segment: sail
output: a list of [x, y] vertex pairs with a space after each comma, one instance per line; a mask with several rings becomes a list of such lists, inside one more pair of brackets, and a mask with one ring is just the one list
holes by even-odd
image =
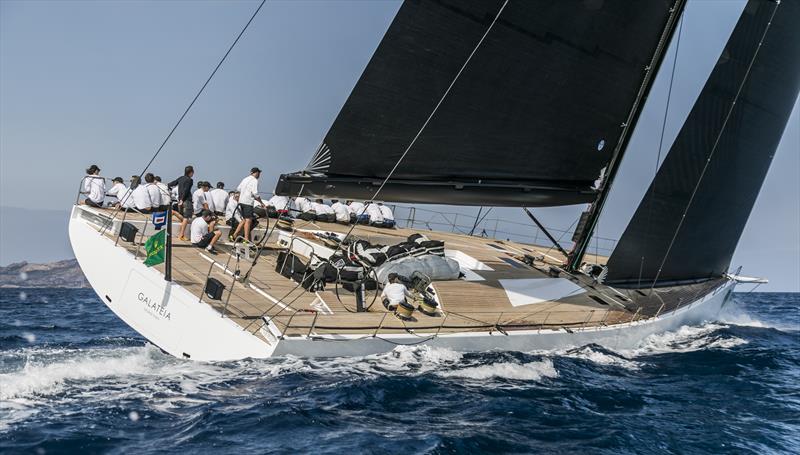
[[402, 5], [379, 46], [305, 171], [281, 176], [277, 190], [278, 194], [369, 199], [421, 130], [421, 134], [400, 163], [379, 198], [386, 200], [456, 204], [545, 206], [590, 202], [597, 196], [593, 184], [610, 159], [650, 71], [658, 66], [657, 50], [670, 35], [671, 17], [683, 0], [653, 0], [632, 2], [625, 0], [509, 0], [408, 0]]
[[763, 182], [800, 90], [800, 1], [750, 0], [669, 152], [609, 260], [607, 282], [637, 286], [649, 286], [717, 277], [727, 272], [732, 256]]

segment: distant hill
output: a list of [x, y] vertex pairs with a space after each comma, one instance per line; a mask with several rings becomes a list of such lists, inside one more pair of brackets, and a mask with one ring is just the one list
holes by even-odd
[[36, 288], [80, 288], [89, 287], [85, 278], [75, 259], [39, 264], [21, 262], [13, 263], [4, 267], [0, 266], [0, 288], [15, 288], [19, 287]]

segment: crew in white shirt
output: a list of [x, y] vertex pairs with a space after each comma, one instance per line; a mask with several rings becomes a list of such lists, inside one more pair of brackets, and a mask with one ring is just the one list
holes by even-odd
[[162, 209], [163, 204], [161, 192], [157, 185], [156, 186], [154, 175], [151, 173], [147, 173], [145, 176], [146, 187], [150, 200], [152, 207], [152, 211], [158, 211]]
[[250, 175], [244, 178], [237, 187], [239, 194], [239, 203], [241, 214], [243, 221], [236, 229], [233, 235], [235, 239], [238, 235], [240, 230], [244, 227], [244, 238], [246, 242], [250, 241], [251, 229], [253, 225], [254, 213], [254, 205], [255, 201], [261, 201], [258, 191], [258, 180], [261, 174], [261, 170], [257, 167], [253, 167], [250, 171]]
[[334, 211], [337, 223], [344, 224], [350, 224], [351, 220], [349, 207], [342, 203], [337, 200], [331, 200], [331, 209]]
[[225, 185], [224, 182], [217, 182], [216, 188], [211, 190], [208, 194], [213, 205], [213, 210], [217, 216], [222, 216], [226, 211], [226, 207], [227, 201], [229, 197], [229, 193], [224, 190]]
[[[173, 198], [170, 190], [168, 186], [164, 182], [163, 184], [160, 176], [154, 176], [155, 184], [158, 188], [160, 192], [162, 206], [163, 206], [171, 207], [172, 201], [176, 198]], [[166, 209], [162, 207], [165, 211]]]
[[115, 177], [112, 181], [113, 185], [106, 194], [117, 199], [117, 202], [113, 204], [113, 206], [119, 208], [124, 197], [128, 190], [128, 188], [124, 185], [122, 177]]
[[324, 222], [335, 222], [336, 218], [335, 213], [332, 208], [325, 204], [322, 199], [316, 199], [316, 201], [311, 203], [313, 208], [316, 213], [316, 220]]
[[130, 199], [133, 199], [133, 204], [137, 211], [144, 213], [151, 213], [153, 205], [151, 200], [147, 185], [141, 183], [137, 175], [132, 179], [132, 187], [134, 187]]
[[233, 190], [230, 194], [226, 204], [226, 209], [224, 219], [226, 225], [230, 226], [229, 236], [229, 240], [234, 241], [233, 233], [235, 232], [239, 224], [242, 220], [241, 214], [239, 208], [239, 193]]
[[92, 164], [86, 171], [87, 175], [84, 179], [83, 184], [83, 193], [87, 195], [84, 203], [92, 207], [102, 207], [106, 191], [104, 178], [100, 177], [100, 168], [96, 165]]
[[289, 197], [285, 196], [273, 195], [267, 202], [267, 211], [270, 217], [276, 217], [289, 215], [290, 203]]
[[381, 295], [382, 301], [385, 307], [390, 310], [394, 310], [401, 302], [405, 302], [407, 298], [411, 298], [414, 296], [407, 290], [406, 286], [399, 282], [397, 273], [390, 273], [388, 276], [388, 283], [384, 287]]
[[204, 210], [211, 210], [210, 205], [211, 207], [207, 193], [211, 185], [204, 181], [200, 181], [198, 184], [198, 189], [193, 192], [192, 199], [192, 203], [194, 211], [194, 215], [197, 216]]
[[366, 213], [369, 217], [369, 224], [378, 227], [382, 227], [384, 219], [381, 211], [377, 203], [373, 203], [366, 204]]
[[395, 226], [395, 222], [392, 210], [387, 206], [380, 202], [377, 203], [379, 209], [381, 212], [383, 219], [383, 227], [388, 228], [392, 228]]
[[314, 207], [310, 201], [304, 197], [295, 197], [294, 202], [295, 210], [300, 213], [296, 217], [305, 221], [312, 221], [316, 220], [316, 212], [314, 209]]
[[210, 254], [218, 254], [214, 247], [216, 243], [221, 235], [221, 230], [214, 230], [215, 224], [215, 218], [212, 212], [208, 210], [204, 210], [191, 222], [190, 236], [191, 244], [199, 248], [205, 248]]

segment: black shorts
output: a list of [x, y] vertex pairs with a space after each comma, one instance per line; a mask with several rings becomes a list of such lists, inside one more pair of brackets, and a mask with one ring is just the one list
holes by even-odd
[[254, 218], [254, 209], [253, 205], [251, 205], [240, 203], [238, 207], [239, 207], [240, 213], [243, 219]]
[[102, 202], [100, 203], [99, 204], [88, 198], [86, 199], [85, 200], [85, 204], [91, 207], [100, 208], [102, 208]]
[[186, 218], [191, 219], [194, 213], [194, 211], [193, 204], [191, 200], [186, 200], [183, 204], [183, 211], [182, 215]]
[[214, 232], [210, 232], [206, 234], [205, 234], [199, 242], [195, 243], [193, 243], [193, 245], [199, 248], [205, 248], [209, 245], [215, 234]]

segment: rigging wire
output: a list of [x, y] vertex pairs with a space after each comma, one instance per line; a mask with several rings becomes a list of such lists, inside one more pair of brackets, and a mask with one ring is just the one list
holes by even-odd
[[748, 65], [747, 69], [727, 112], [724, 120], [694, 188], [676, 228], [666, 251], [663, 257], [650, 289], [652, 291], [659, 278], [668, 257], [686, 218], [687, 213], [691, 207], [700, 185], [713, 158], [723, 134], [726, 128], [744, 86], [748, 80], [751, 71], [755, 61], [760, 51], [764, 40], [769, 30], [780, 3], [778, 1], [775, 6], [763, 33], [760, 38], [758, 45]]
[[[650, 202], [648, 206], [648, 223], [647, 221], [648, 230], [651, 225], [653, 208], [652, 200], [655, 194], [656, 178], [658, 170], [660, 165], [666, 126], [670, 107], [673, 86], [681, 40], [682, 32], [685, 16], [682, 15], [680, 21], [673, 60], [669, 85], [668, 88], [666, 104], [662, 122], [659, 144], [656, 161], [654, 169], [654, 176], [652, 186], [649, 191], [649, 195]], [[640, 273], [638, 281], [639, 285], [641, 284], [641, 276], [643, 263], [645, 259], [643, 255], [641, 259]]]
[[[216, 66], [177, 121], [156, 151], [146, 165], [139, 175], [139, 181], [141, 182], [142, 177], [147, 171], [180, 125], [186, 116], [227, 58], [233, 49], [239, 41], [258, 14], [266, 2], [266, 0], [262, 0], [261, 2], [225, 53]], [[121, 208], [127, 198], [131, 196], [132, 192], [128, 192], [120, 205]], [[120, 209], [118, 207], [113, 214], [111, 219], [112, 223]]]

